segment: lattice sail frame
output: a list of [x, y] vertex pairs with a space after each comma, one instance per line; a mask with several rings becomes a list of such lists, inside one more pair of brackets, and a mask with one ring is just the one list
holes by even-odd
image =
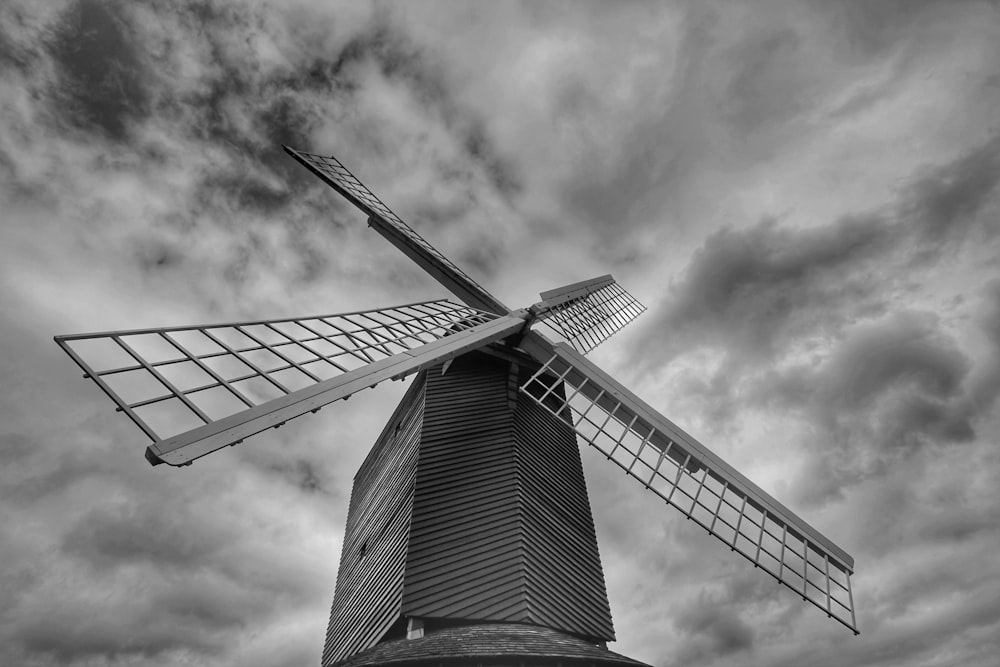
[[[602, 375], [580, 370], [579, 361], [558, 350], [519, 391], [573, 426], [578, 435], [648, 489], [731, 548], [858, 635], [850, 579], [854, 562], [845, 552], [667, 420], [650, 418], [649, 408], [612, 383], [602, 382]], [[570, 386], [560, 398], [559, 385]]]
[[449, 260], [407, 224], [335, 157], [310, 153], [283, 146], [284, 150], [338, 192], [369, 217], [369, 223], [378, 231], [469, 305], [498, 314], [506, 313], [510, 310], [488, 291]]
[[543, 301], [538, 305], [545, 309], [539, 316], [540, 320], [564, 338], [581, 354], [586, 354], [623, 328], [647, 309], [608, 274], [588, 281], [541, 293]]
[[[521, 319], [500, 317], [442, 299], [358, 312], [291, 318], [55, 336], [56, 342], [136, 425], [153, 441], [154, 456], [194, 443], [214, 425], [247, 420], [254, 410], [267, 411], [271, 406], [285, 409], [277, 414], [292, 417], [316, 409], [324, 403], [315, 397], [317, 389], [340, 388], [338, 398], [345, 398], [356, 389], [393, 377], [400, 377], [458, 347], [477, 346], [507, 335], [522, 324]], [[307, 411], [290, 404], [307, 397], [313, 399]], [[267, 428], [281, 423], [261, 423]], [[347, 379], [356, 381], [342, 388]], [[512, 320], [494, 327], [502, 319]]]
[[[418, 235], [336, 159], [285, 148], [287, 152], [367, 215], [369, 224], [468, 305], [464, 307], [445, 301], [424, 302], [388, 309], [290, 319], [59, 336], [55, 340], [154, 443], [146, 451], [150, 461], [186, 465], [194, 459], [343, 397], [387, 379], [394, 379], [502, 339], [520, 340], [524, 350], [547, 365], [520, 390], [554, 414], [573, 422], [579, 434], [644, 485], [752, 562], [857, 633], [850, 582], [854, 561], [838, 547], [581, 357], [645, 310], [608, 276], [542, 293], [543, 302], [528, 310], [512, 311]], [[175, 435], [177, 415], [167, 415], [168, 431], [157, 431], [138, 411], [170, 402], [185, 419], [202, 425]], [[571, 342], [549, 359], [553, 345], [528, 327], [538, 319]], [[101, 353], [91, 357], [77, 349], [94, 342], [109, 344], [127, 363], [100, 363]], [[173, 351], [163, 358], [146, 354], [134, 344], [144, 335]], [[168, 377], [168, 370], [183, 363], [203, 374], [200, 383]], [[146, 381], [145, 394], [133, 387], [114, 388], [115, 379], [132, 372]], [[187, 333], [218, 348], [197, 353], [181, 339]], [[243, 370], [226, 373], [212, 366], [215, 358], [229, 359]], [[384, 321], [371, 313], [406, 312], [413, 319]], [[552, 389], [564, 381], [575, 390], [560, 403]], [[236, 347], [220, 333], [226, 329], [246, 340]], [[314, 346], [332, 344], [339, 352], [320, 353]], [[332, 328], [319, 333], [309, 326], [314, 320]], [[259, 386], [243, 391], [237, 385], [254, 381]], [[344, 318], [341, 326], [330, 326], [328, 318]], [[286, 328], [299, 327], [309, 334], [290, 334]], [[295, 390], [291, 377], [306, 386]], [[216, 400], [200, 401], [214, 391]], [[267, 365], [253, 354], [271, 359]]]

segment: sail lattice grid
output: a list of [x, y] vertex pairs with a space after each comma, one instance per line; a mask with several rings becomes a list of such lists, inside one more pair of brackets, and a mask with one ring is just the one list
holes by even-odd
[[[840, 549], [724, 463], [706, 455], [688, 439], [666, 432], [632, 406], [627, 396], [608, 384], [596, 389], [601, 378], [581, 373], [558, 355], [553, 357], [519, 390], [549, 411], [572, 424], [578, 435], [639, 482], [737, 552], [857, 634], [850, 578], [854, 563]], [[557, 388], [565, 383], [565, 399]]]
[[600, 282], [583, 286], [578, 291], [583, 293], [567, 300], [560, 299], [557, 291], [541, 294], [548, 309], [541, 318], [544, 324], [552, 328], [569, 342], [579, 352], [585, 355], [647, 310], [643, 305], [609, 276]]
[[155, 442], [249, 409], [316, 384], [496, 319], [495, 315], [443, 300], [358, 312], [293, 318], [57, 336], [56, 341], [81, 368], [149, 438]]
[[335, 156], [324, 156], [297, 150], [286, 147], [287, 151], [368, 216], [375, 216], [396, 230], [455, 275], [462, 282], [476, 293], [487, 296], [488, 300], [494, 299], [489, 292], [443, 255], [398, 216], [345, 166]]

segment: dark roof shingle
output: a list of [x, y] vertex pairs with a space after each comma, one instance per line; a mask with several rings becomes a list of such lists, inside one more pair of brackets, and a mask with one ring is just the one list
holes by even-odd
[[642, 663], [583, 640], [549, 628], [520, 624], [502, 624], [490, 623], [448, 628], [433, 631], [418, 639], [401, 639], [386, 641], [336, 664], [336, 667], [365, 667], [377, 665], [429, 664], [463, 662], [506, 663], [530, 665], [563, 663], [579, 665], [620, 665], [630, 667], [649, 667]]

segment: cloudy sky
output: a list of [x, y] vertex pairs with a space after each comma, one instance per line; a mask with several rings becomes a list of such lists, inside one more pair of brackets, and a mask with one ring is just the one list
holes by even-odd
[[1000, 5], [982, 0], [884, 0], [607, 2], [147, 2], [6, 0], [0, 10], [0, 663], [24, 665], [317, 665], [332, 594], [351, 478], [405, 387], [393, 382], [181, 469], [148, 466], [144, 438], [51, 342], [53, 334], [347, 311], [446, 296], [442, 289], [364, 225], [363, 218], [279, 149], [281, 144], [338, 156], [431, 242], [508, 304], [527, 305], [553, 286], [612, 272], [650, 311], [591, 355], [594, 360], [854, 555], [858, 638], [724, 549], [588, 450], [584, 456], [621, 653], [658, 665], [988, 665], [1000, 651], [1000, 237]]

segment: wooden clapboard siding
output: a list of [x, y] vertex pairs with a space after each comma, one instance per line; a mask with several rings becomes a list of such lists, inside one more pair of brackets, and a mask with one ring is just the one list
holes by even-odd
[[399, 635], [408, 616], [422, 617], [430, 623], [517, 622], [552, 628], [590, 641], [613, 640], [614, 634], [578, 446], [572, 429], [529, 400], [519, 400], [517, 389], [537, 367], [525, 358], [515, 360], [495, 351], [470, 353], [418, 375], [355, 477], [339, 574], [322, 664], [333, 664]]
[[517, 388], [535, 368], [481, 353], [471, 353], [455, 360], [443, 375], [440, 367], [428, 371], [425, 403], [402, 602], [402, 614], [430, 618], [537, 623], [593, 640], [612, 640], [614, 635], [580, 456], [573, 430], [530, 401], [518, 401]]
[[[527, 592], [533, 622], [592, 639], [611, 640], [615, 637], [579, 449], [572, 429], [530, 400], [519, 400], [514, 411], [514, 429], [521, 472]], [[522, 365], [512, 370], [511, 379], [520, 387], [538, 367]]]
[[524, 594], [522, 526], [512, 421], [507, 398], [507, 361], [476, 353], [455, 359], [443, 374], [440, 366], [427, 371], [424, 419], [415, 485], [409, 552], [407, 556], [402, 613], [411, 616], [505, 621], [526, 620], [527, 606]]
[[355, 477], [336, 587], [322, 660], [323, 665], [332, 664], [376, 644], [399, 617], [404, 569], [411, 514], [413, 484], [419, 447], [424, 399], [424, 380], [418, 376], [402, 400]]

